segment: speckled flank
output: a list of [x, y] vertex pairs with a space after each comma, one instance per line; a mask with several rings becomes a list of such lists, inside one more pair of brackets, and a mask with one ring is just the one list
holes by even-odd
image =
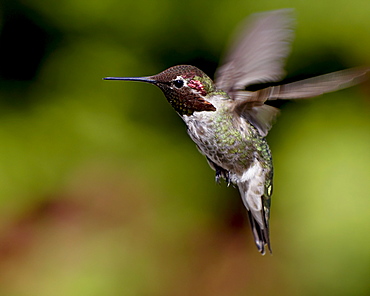
[[[247, 122], [243, 120], [242, 125], [235, 126], [233, 117], [231, 113], [224, 109], [214, 113], [204, 112], [206, 114], [190, 116], [184, 119], [188, 126], [190, 136], [197, 144], [200, 150], [215, 163], [223, 168], [240, 175], [250, 166], [256, 154], [265, 169], [271, 167], [271, 157], [269, 148], [264, 138], [260, 137], [256, 129]], [[201, 120], [198, 116], [202, 116]]]

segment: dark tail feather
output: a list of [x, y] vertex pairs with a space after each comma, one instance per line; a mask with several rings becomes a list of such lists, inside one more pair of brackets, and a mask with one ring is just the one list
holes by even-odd
[[267, 245], [269, 251], [272, 255], [272, 251], [270, 243], [269, 230], [268, 224], [265, 222], [266, 227], [263, 230], [260, 226], [251, 213], [248, 210], [248, 214], [249, 220], [252, 230], [255, 242], [256, 245], [260, 253], [263, 255], [265, 254], [265, 246]]

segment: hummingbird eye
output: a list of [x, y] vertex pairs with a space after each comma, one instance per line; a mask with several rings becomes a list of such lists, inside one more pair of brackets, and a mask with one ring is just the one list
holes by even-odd
[[173, 83], [173, 84], [176, 88], [180, 88], [184, 85], [184, 81], [179, 79], [178, 80], [174, 80]]

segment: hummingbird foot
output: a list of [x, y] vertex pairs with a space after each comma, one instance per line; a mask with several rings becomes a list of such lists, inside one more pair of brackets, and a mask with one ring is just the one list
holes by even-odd
[[229, 187], [232, 182], [231, 181], [231, 176], [229, 171], [221, 167], [212, 161], [207, 157], [206, 157], [210, 167], [216, 171], [215, 178], [216, 183], [220, 184], [222, 179], [224, 179]]
[[222, 179], [225, 179], [226, 182], [228, 187], [229, 187], [231, 183], [230, 172], [225, 170], [216, 170], [216, 172], [215, 179], [216, 183], [220, 184]]
[[231, 178], [230, 173], [229, 171], [222, 168], [214, 163], [213, 164], [214, 168], [216, 172], [215, 177], [215, 179], [216, 183], [220, 184], [222, 179], [224, 179], [226, 182], [228, 187], [230, 186], [231, 182]]

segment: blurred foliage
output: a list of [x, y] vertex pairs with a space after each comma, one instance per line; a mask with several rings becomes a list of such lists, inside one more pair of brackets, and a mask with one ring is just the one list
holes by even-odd
[[186, 134], [184, 125], [157, 89], [145, 84], [102, 82], [103, 76], [140, 76], [153, 74], [175, 64], [194, 64], [212, 76], [227, 41], [236, 25], [250, 13], [294, 6], [297, 16], [296, 39], [287, 66], [288, 78], [310, 76], [357, 65], [370, 64], [370, 2], [366, 0], [306, 1], [248, 1], [232, 0], [175, 2], [170, 0], [104, 1], [2, 0], [0, 7], [0, 295], [14, 296], [45, 295], [213, 295], [368, 295], [370, 269], [369, 237], [370, 91], [369, 83], [311, 100], [285, 103], [282, 107], [282, 115], [269, 136], [275, 164], [275, 192], [273, 198], [271, 235], [274, 255], [262, 257], [255, 248], [237, 189], [214, 185], [214, 174]]

